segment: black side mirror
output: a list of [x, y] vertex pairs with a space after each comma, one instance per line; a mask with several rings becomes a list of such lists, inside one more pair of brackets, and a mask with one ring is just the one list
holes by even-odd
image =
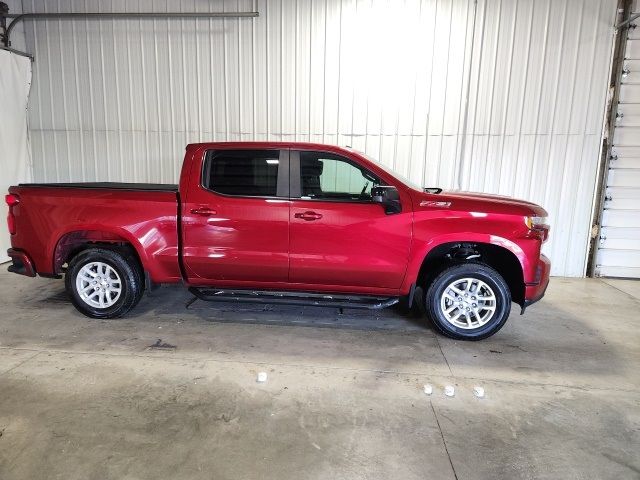
[[371, 191], [372, 201], [375, 203], [379, 203], [385, 208], [385, 212], [387, 215], [400, 213], [402, 210], [399, 193], [395, 187], [391, 186], [374, 186]]

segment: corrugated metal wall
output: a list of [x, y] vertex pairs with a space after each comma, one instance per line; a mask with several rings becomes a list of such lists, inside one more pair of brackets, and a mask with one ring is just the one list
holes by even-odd
[[30, 110], [30, 121], [36, 181], [95, 180], [176, 181], [185, 144], [198, 141], [260, 139], [314, 141], [352, 146], [365, 151], [419, 183], [505, 194], [540, 202], [548, 208], [554, 228], [547, 250], [554, 263], [554, 275], [583, 275], [611, 52], [615, 0], [422, 0], [361, 0], [115, 1], [23, 0], [24, 11], [248, 11], [256, 9], [261, 13], [257, 19], [69, 21], [31, 21], [26, 26], [27, 48], [36, 55]]

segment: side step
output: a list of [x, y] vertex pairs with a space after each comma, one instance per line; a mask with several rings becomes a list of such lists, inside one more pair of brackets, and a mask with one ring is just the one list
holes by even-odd
[[378, 297], [374, 296], [315, 293], [299, 292], [221, 289], [198, 287], [190, 287], [189, 291], [197, 298], [206, 301], [233, 302], [294, 305], [362, 309], [383, 309], [399, 302], [399, 297]]

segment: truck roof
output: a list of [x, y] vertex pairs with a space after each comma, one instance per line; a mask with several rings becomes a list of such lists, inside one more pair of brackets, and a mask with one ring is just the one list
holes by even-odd
[[346, 153], [354, 151], [349, 145], [344, 147], [333, 145], [309, 142], [287, 142], [265, 141], [253, 141], [249, 142], [241, 141], [235, 142], [204, 142], [187, 144], [186, 150], [204, 147], [205, 148], [223, 148], [227, 149], [232, 148], [245, 148], [263, 149], [276, 148], [280, 149], [285, 148], [291, 148], [307, 150], [317, 150]]

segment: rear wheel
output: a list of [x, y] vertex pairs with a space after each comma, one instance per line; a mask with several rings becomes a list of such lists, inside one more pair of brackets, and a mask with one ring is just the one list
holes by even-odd
[[452, 266], [439, 273], [428, 287], [425, 297], [425, 308], [436, 329], [443, 334], [454, 339], [469, 340], [480, 340], [488, 337], [500, 330], [509, 317], [511, 306], [511, 295], [508, 285], [497, 271], [487, 265], [475, 263], [467, 263]]
[[143, 280], [141, 271], [135, 259], [118, 251], [101, 248], [91, 248], [81, 252], [70, 261], [65, 278], [65, 285], [68, 292], [76, 309], [88, 317], [97, 318], [114, 318], [123, 316], [139, 302], [143, 292]]

